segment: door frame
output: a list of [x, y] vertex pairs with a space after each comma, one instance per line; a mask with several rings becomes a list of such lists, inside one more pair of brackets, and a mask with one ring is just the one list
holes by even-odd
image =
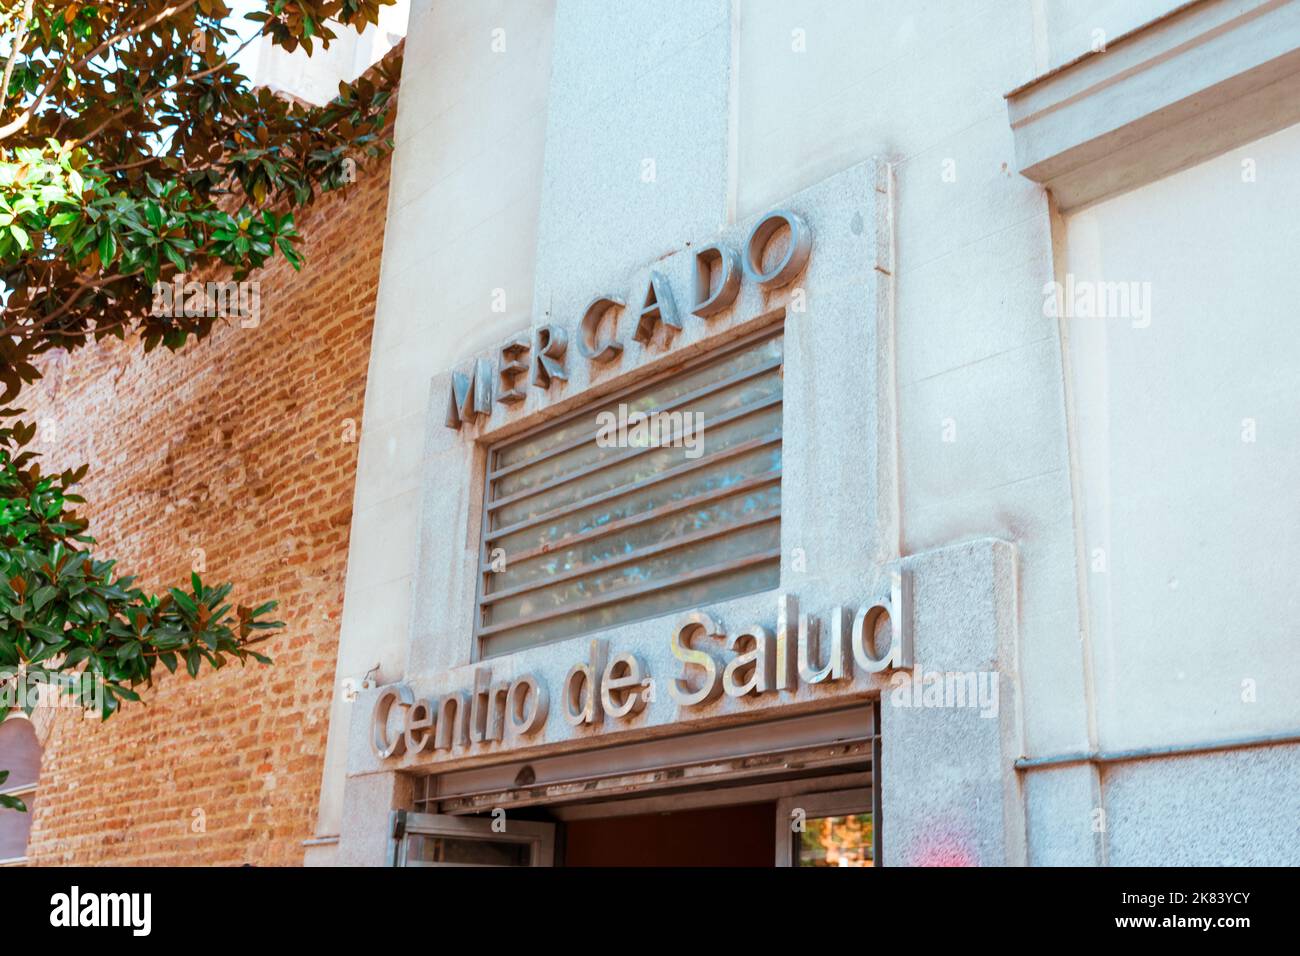
[[504, 831], [495, 831], [495, 819], [396, 810], [392, 812], [390, 859], [394, 867], [490, 866], [492, 864], [452, 863], [440, 863], [407, 859], [408, 837], [413, 836], [438, 836], [487, 842], [525, 844], [529, 846], [529, 867], [550, 867], [554, 865], [555, 824], [537, 821], [509, 820]]

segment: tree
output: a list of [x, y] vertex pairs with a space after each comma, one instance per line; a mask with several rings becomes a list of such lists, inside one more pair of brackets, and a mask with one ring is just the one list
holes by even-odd
[[[293, 212], [353, 180], [357, 164], [392, 147], [384, 136], [400, 63], [382, 63], [377, 75], [340, 85], [338, 97], [321, 108], [252, 88], [232, 59], [241, 49], [224, 0], [0, 0], [0, 24], [8, 41], [0, 84], [0, 279], [4, 304], [0, 338], [0, 407], [0, 449], [0, 671], [48, 676], [78, 672], [103, 680], [99, 711], [107, 718], [162, 666], [196, 675], [204, 663], [218, 668], [231, 659], [270, 662], [250, 647], [283, 624], [266, 619], [276, 602], [248, 608], [227, 603], [230, 585], [206, 586], [195, 574], [187, 588], [149, 596], [115, 573], [115, 562], [95, 557], [86, 521], [73, 510], [85, 467], [42, 476], [37, 453], [25, 448], [36, 430], [12, 404], [39, 373], [35, 363], [49, 349], [73, 350], [108, 336], [139, 335], [146, 352], [162, 345], [173, 351], [207, 336], [221, 318], [210, 309], [156, 308], [154, 291], [189, 273], [223, 270], [239, 281], [278, 254], [299, 269]], [[328, 45], [338, 29], [364, 29], [390, 0], [268, 0], [247, 18], [284, 50]]]
[[[154, 313], [153, 284], [209, 265], [224, 264], [238, 281], [278, 252], [298, 267], [292, 210], [349, 181], [357, 161], [379, 154], [397, 66], [386, 66], [380, 80], [341, 84], [338, 99], [322, 107], [309, 107], [252, 87], [234, 64], [229, 9], [221, 0], [123, 0], [96, 4], [4, 0], [16, 22], [0, 95], [0, 276], [8, 290], [0, 349], [0, 403], [8, 402], [38, 374], [29, 359], [51, 348], [74, 349], [89, 340], [139, 330], [147, 350], [161, 344], [174, 350], [209, 333], [214, 317]], [[274, 0], [248, 18], [287, 51], [334, 38], [326, 17], [356, 29], [377, 21], [380, 0]]]

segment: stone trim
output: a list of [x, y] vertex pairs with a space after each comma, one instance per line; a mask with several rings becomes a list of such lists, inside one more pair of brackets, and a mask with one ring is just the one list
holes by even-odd
[[1051, 190], [1060, 209], [1066, 212], [1148, 183], [1300, 121], [1300, 4], [1292, 0], [1203, 0], [1185, 6], [1011, 92], [1006, 95], [1019, 172]]

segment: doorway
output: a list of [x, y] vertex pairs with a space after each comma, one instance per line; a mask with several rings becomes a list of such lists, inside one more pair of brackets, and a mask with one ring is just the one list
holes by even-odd
[[499, 763], [423, 777], [415, 786], [414, 811], [393, 811], [391, 861], [397, 865], [824, 867], [875, 866], [880, 859], [880, 745], [878, 704], [537, 758], [525, 763]]
[[[875, 867], [879, 847], [872, 785], [852, 774], [829, 778], [802, 780], [776, 787], [751, 788], [751, 802], [727, 803], [727, 791], [609, 804], [598, 803], [540, 809], [550, 820], [507, 820], [503, 817], [395, 813], [394, 864], [400, 866], [733, 867]], [[832, 782], [856, 784], [850, 789], [818, 789]]]

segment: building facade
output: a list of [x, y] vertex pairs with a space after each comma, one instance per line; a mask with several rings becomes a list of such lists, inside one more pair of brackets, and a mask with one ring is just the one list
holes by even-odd
[[1020, 864], [1296, 863], [1300, 759], [1287, 571], [1298, 551], [1296, 338], [1289, 329], [1300, 136], [1293, 89], [1300, 52], [1300, 4], [1275, 2], [773, 3], [758, 1], [413, 4], [369, 377], [337, 678], [358, 691], [334, 699], [313, 863], [621, 863], [723, 861]]
[[[1300, 246], [1300, 0], [800, 0], [412, 0], [392, 155], [301, 222], [308, 271], [263, 276], [262, 327], [221, 329], [195, 351], [155, 364], [111, 344], [45, 371], [36, 418], [56, 423], [55, 465], [92, 461], [93, 526], [124, 563], [170, 582], [203, 554], [242, 591], [286, 601], [272, 669], [159, 683], [148, 706], [88, 732], [66, 713], [0, 734], [32, 813], [29, 861], [347, 865], [1246, 865], [1300, 863], [1300, 661], [1290, 648], [1300, 528], [1295, 252]], [[149, 418], [105, 426], [102, 411], [129, 406]], [[213, 732], [213, 716], [234, 705], [236, 734]]]

